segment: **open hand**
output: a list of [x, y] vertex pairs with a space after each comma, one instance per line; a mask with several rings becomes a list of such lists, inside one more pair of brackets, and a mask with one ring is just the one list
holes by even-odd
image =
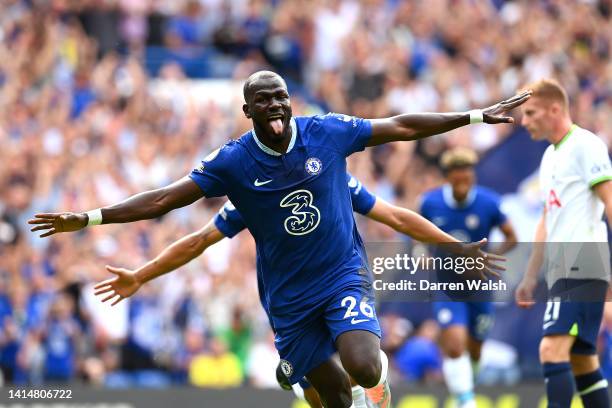
[[501, 278], [500, 272], [505, 270], [503, 264], [506, 260], [505, 257], [483, 251], [482, 248], [488, 243], [486, 238], [476, 242], [462, 244], [462, 252], [463, 256], [481, 260], [484, 266], [482, 269], [477, 269], [480, 273], [481, 278], [488, 279], [489, 276], [497, 278]]
[[141, 287], [142, 283], [138, 280], [134, 271], [122, 268], [118, 268], [107, 265], [106, 267], [107, 271], [116, 275], [115, 277], [106, 280], [99, 283], [94, 286], [96, 296], [108, 294], [102, 300], [102, 302], [106, 302], [118, 296], [111, 304], [112, 307], [122, 300], [134, 294]]
[[41, 238], [50, 236], [57, 233], [77, 231], [87, 226], [88, 220], [88, 216], [83, 213], [62, 212], [64, 213], [43, 213], [35, 214], [34, 218], [28, 220], [28, 224], [35, 225], [31, 230], [32, 232], [39, 231], [44, 231], [44, 233], [40, 236]]
[[533, 91], [525, 91], [510, 98], [482, 110], [484, 122], [489, 124], [508, 123], [512, 123], [515, 121], [512, 117], [503, 115], [507, 112], [521, 105], [531, 97]]

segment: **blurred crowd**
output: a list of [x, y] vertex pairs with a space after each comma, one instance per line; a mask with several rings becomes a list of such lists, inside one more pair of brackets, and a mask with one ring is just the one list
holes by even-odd
[[[455, 111], [484, 106], [512, 94], [526, 82], [551, 75], [559, 79], [569, 92], [574, 120], [612, 144], [612, 2], [608, 0], [573, 1], [365, 0], [175, 0], [8, 0], [0, 2], [0, 364], [5, 382], [21, 384], [80, 380], [107, 386], [162, 386], [177, 382], [218, 388], [246, 384], [272, 388], [277, 356], [265, 316], [257, 298], [253, 241], [247, 232], [211, 247], [203, 256], [174, 273], [148, 284], [135, 296], [112, 309], [93, 296], [93, 283], [109, 278], [104, 264], [134, 268], [159, 253], [168, 243], [200, 227], [213, 216], [223, 200], [204, 200], [154, 221], [98, 227], [41, 240], [28, 231], [26, 220], [37, 211], [88, 210], [113, 203], [141, 191], [163, 186], [186, 175], [210, 151], [249, 128], [238, 99], [229, 104], [210, 100], [203, 102], [184, 91], [192, 84], [191, 71], [242, 81], [248, 74], [266, 67], [287, 77], [295, 113], [341, 112], [366, 117], [382, 117], [402, 112]], [[470, 146], [483, 154], [514, 133], [516, 127], [473, 126], [422, 142], [388, 145], [352, 156], [349, 168], [374, 194], [412, 209], [421, 193], [443, 182], [437, 163], [441, 150], [458, 145]], [[392, 342], [398, 379], [439, 381], [440, 356], [434, 343], [438, 328], [428, 320], [416, 327], [405, 319], [390, 316], [383, 321]], [[360, 229], [366, 240], [399, 240], [391, 229], [360, 219]], [[151, 88], [160, 81], [176, 94], [160, 99]], [[202, 60], [217, 69], [197, 71]], [[606, 330], [601, 341], [612, 343]]]

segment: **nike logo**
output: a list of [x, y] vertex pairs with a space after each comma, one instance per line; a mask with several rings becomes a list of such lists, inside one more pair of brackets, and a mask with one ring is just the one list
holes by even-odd
[[351, 323], [352, 324], [356, 324], [369, 321], [369, 319], [358, 319], [352, 318]]
[[264, 185], [273, 181], [272, 179], [270, 180], [260, 182], [257, 178], [254, 182], [255, 187], [256, 186], [260, 186]]

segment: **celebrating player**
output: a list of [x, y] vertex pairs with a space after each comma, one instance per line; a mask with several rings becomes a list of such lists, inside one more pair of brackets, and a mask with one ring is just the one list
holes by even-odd
[[[444, 153], [440, 161], [448, 183], [425, 194], [420, 211], [423, 216], [454, 237], [464, 241], [478, 241], [488, 237], [494, 227], [499, 227], [506, 239], [496, 251], [501, 254], [515, 246], [517, 241], [514, 229], [501, 210], [498, 195], [483, 187], [475, 185], [475, 176], [474, 167], [477, 162], [476, 152], [466, 148], [456, 148]], [[475, 408], [472, 361], [479, 361], [483, 342], [493, 323], [494, 304], [486, 299], [476, 301], [438, 301], [433, 304], [436, 318], [442, 329], [440, 343], [443, 354], [443, 375], [448, 388], [460, 408]]]
[[[547, 274], [550, 297], [544, 317], [543, 336], [540, 345], [540, 360], [543, 365], [549, 407], [562, 408], [570, 407], [575, 384], [585, 407], [594, 408], [609, 407], [607, 382], [602, 375], [596, 351], [596, 341], [603, 314], [604, 302], [609, 276], [609, 255], [606, 226], [602, 219], [605, 210], [608, 220], [612, 219], [612, 171], [606, 144], [590, 131], [573, 124], [569, 111], [568, 97], [562, 86], [554, 80], [544, 79], [529, 86], [534, 96], [522, 107], [523, 117], [522, 122], [535, 140], [548, 140], [551, 144], [544, 153], [540, 168], [540, 184], [544, 202], [544, 210], [536, 228], [534, 248], [530, 257], [526, 273], [516, 292], [516, 301], [523, 307], [531, 306], [539, 272], [546, 251], [551, 273]], [[586, 286], [590, 288], [589, 296], [591, 301], [562, 301], [563, 296], [568, 290]], [[585, 255], [596, 246], [599, 253]], [[536, 244], [548, 241], [547, 248]], [[573, 243], [568, 246], [561, 243]]]
[[[183, 265], [202, 254], [207, 248], [225, 237], [231, 238], [247, 227], [239, 213], [230, 202], [227, 202], [215, 217], [201, 229], [173, 243], [158, 256], [135, 270], [107, 266], [107, 270], [117, 276], [95, 285], [97, 295], [104, 295], [103, 302], [113, 299], [112, 306], [126, 298], [132, 296], [143, 284]], [[419, 241], [429, 243], [458, 243], [465, 255], [484, 256], [476, 244], [465, 244], [440, 229], [415, 212], [392, 205], [370, 193], [361, 182], [347, 173], [347, 181], [351, 196], [351, 201], [354, 211], [391, 227], [399, 232], [410, 236]], [[300, 385], [306, 391], [305, 397], [312, 407], [320, 406], [316, 392], [307, 382], [301, 380]], [[357, 385], [351, 389], [356, 408], [362, 407], [364, 390]], [[265, 311], [269, 315], [265, 297], [264, 282], [258, 272], [258, 287], [261, 301]], [[487, 266], [494, 267], [493, 262], [500, 259], [487, 253]], [[288, 383], [282, 372], [276, 372], [280, 383]], [[280, 384], [285, 388], [289, 388], [290, 384]], [[371, 400], [376, 400], [375, 395], [371, 395]]]
[[214, 151], [188, 176], [166, 187], [135, 195], [118, 204], [84, 213], [56, 213], [38, 214], [28, 223], [37, 224], [32, 231], [45, 231], [41, 236], [79, 230], [89, 225], [128, 222], [159, 217], [173, 209], [188, 205], [202, 197], [228, 196], [239, 212], [256, 242], [258, 271], [266, 282], [265, 288], [271, 319], [277, 334], [275, 344], [281, 358], [285, 373], [293, 384], [305, 375], [318, 392], [326, 407], [349, 407], [352, 403], [350, 382], [343, 368], [330, 357], [338, 350], [343, 367], [357, 383], [365, 388], [379, 387], [383, 395], [380, 406], [388, 406], [390, 397], [387, 379], [388, 359], [380, 349], [380, 329], [374, 310], [372, 291], [363, 245], [354, 223], [349, 192], [345, 185], [346, 157], [367, 147], [389, 142], [415, 140], [451, 130], [474, 122], [499, 123], [513, 122], [503, 113], [524, 103], [531, 95], [527, 91], [486, 109], [462, 113], [439, 113], [405, 114], [388, 118], [367, 120], [339, 114], [293, 118], [288, 91], [284, 80], [274, 72], [260, 71], [250, 76], [244, 84], [244, 115], [252, 121], [254, 129]]

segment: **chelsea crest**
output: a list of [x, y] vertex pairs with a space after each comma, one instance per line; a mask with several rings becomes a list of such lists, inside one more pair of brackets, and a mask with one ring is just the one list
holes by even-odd
[[315, 175], [319, 174], [322, 168], [322, 163], [319, 159], [315, 157], [311, 157], [306, 160], [305, 165], [305, 169], [307, 173], [311, 175]]

